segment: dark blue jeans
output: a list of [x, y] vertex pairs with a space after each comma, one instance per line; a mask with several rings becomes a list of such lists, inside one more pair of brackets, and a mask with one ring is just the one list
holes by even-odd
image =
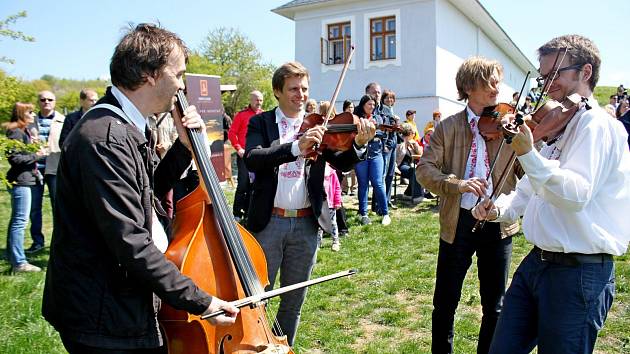
[[[44, 246], [44, 237], [42, 229], [42, 213], [44, 189], [44, 185], [33, 186], [32, 193], [32, 201], [30, 214], [31, 224], [30, 233], [34, 244]], [[56, 175], [48, 174], [44, 176], [44, 183], [48, 188], [48, 189], [54, 221], [56, 186]]]
[[368, 184], [372, 184], [374, 198], [376, 199], [377, 205], [377, 213], [380, 215], [388, 215], [388, 206], [385, 192], [383, 176], [383, 169], [384, 161], [381, 156], [377, 156], [377, 157], [358, 162], [355, 167], [358, 183], [359, 214], [362, 216], [367, 216], [368, 196]]
[[482, 320], [479, 333], [479, 339], [477, 353], [487, 353], [501, 309], [507, 281], [512, 250], [512, 241], [511, 237], [501, 239], [499, 224], [495, 223], [486, 223], [484, 228], [474, 233], [471, 231], [476, 221], [468, 210], [460, 209], [459, 218], [454, 242], [450, 244], [440, 239], [436, 278], [436, 282], [433, 303], [434, 309], [432, 315], [432, 353], [453, 353], [454, 321], [455, 311], [461, 296], [461, 289], [467, 272], [472, 262], [473, 253], [477, 255], [477, 261], [480, 297], [482, 309]]
[[524, 259], [516, 271], [504, 300], [504, 307], [497, 325], [490, 352], [495, 353], [530, 353], [537, 344], [539, 354], [552, 353], [556, 354], [571, 353], [592, 353], [598, 333], [602, 327], [613, 301], [615, 289], [614, 270], [614, 262], [589, 263], [573, 266], [561, 265], [542, 261], [539, 254], [532, 251]]
[[[255, 234], [255, 237], [264, 251], [266, 258], [270, 285], [266, 290], [272, 290], [278, 271], [280, 271], [280, 286], [282, 287], [308, 280], [316, 260], [316, 254], [318, 247], [318, 239], [317, 234], [318, 226], [314, 217], [281, 217], [272, 215], [268, 224], [263, 230]], [[280, 302], [276, 319], [282, 331], [275, 330], [277, 334], [286, 334], [289, 345], [293, 345], [297, 331], [302, 307], [308, 290], [304, 288], [280, 295]]]
[[394, 147], [388, 152], [383, 152], [384, 164], [384, 181], [387, 201], [390, 201], [391, 197], [391, 189], [395, 173], [396, 161], [396, 148]]
[[424, 191], [421, 185], [417, 181], [415, 174], [415, 168], [408, 164], [404, 163], [399, 166], [399, 168], [402, 177], [409, 179], [410, 183], [405, 192], [406, 195], [408, 190], [413, 199], [414, 198], [420, 197], [424, 195]]

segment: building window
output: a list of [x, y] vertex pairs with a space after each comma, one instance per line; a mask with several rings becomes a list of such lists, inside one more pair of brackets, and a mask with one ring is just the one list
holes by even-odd
[[370, 19], [370, 60], [373, 61], [391, 59], [396, 59], [396, 16], [389, 16], [387, 17], [382, 17]]
[[321, 43], [321, 62], [326, 65], [339, 64], [344, 63], [350, 49], [351, 41], [351, 22], [345, 22], [341, 23], [327, 24], [327, 39], [322, 38]]

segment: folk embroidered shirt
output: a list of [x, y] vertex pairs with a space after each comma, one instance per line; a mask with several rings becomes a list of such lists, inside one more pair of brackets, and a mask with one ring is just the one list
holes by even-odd
[[[465, 180], [475, 177], [488, 180], [488, 187], [486, 191], [489, 196], [492, 192], [492, 182], [489, 176], [490, 164], [485, 142], [479, 131], [478, 126], [479, 117], [467, 106], [467, 114], [473, 138], [470, 151], [466, 165], [465, 173], [462, 179]], [[470, 210], [475, 206], [478, 199], [479, 198], [472, 193], [469, 192], [462, 195], [460, 206], [462, 208]]]
[[534, 149], [518, 158], [526, 174], [518, 183], [515, 191], [508, 195], [501, 195], [495, 203], [500, 210], [500, 216], [496, 221], [517, 220], [522, 214], [524, 234], [528, 241], [542, 249], [555, 252], [592, 254], [601, 253], [620, 255], [625, 254], [630, 238], [630, 218], [627, 211], [630, 204], [630, 153], [627, 147], [627, 134], [622, 125], [599, 107], [591, 96], [589, 103], [593, 109], [578, 111], [568, 124], [563, 134], [557, 141], [538, 152]]
[[307, 195], [307, 190], [305, 180], [305, 159], [300, 154], [298, 143], [298, 133], [304, 117], [304, 112], [300, 112], [299, 117], [291, 118], [286, 116], [278, 106], [275, 111], [278, 127], [280, 144], [292, 143], [292, 151], [293, 155], [298, 157], [295, 161], [283, 164], [278, 167], [278, 183], [274, 203], [275, 207], [286, 209], [302, 209], [310, 206], [310, 202]]

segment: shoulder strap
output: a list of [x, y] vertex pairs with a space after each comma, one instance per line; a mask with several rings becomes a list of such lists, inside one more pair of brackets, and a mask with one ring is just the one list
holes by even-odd
[[101, 103], [94, 106], [89, 109], [84, 115], [85, 115], [92, 111], [92, 110], [99, 109], [106, 109], [116, 114], [116, 115], [124, 120], [129, 123], [133, 125], [133, 123], [130, 119], [124, 112], [123, 110], [113, 105], [105, 103]]

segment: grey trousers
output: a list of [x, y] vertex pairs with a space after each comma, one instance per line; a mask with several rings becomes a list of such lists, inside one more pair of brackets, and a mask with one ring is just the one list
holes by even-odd
[[[280, 286], [282, 287], [308, 280], [316, 260], [317, 244], [317, 236], [318, 224], [313, 216], [291, 218], [272, 215], [268, 224], [263, 230], [255, 234], [255, 237], [263, 249], [266, 257], [270, 286], [265, 290], [272, 290], [277, 274], [280, 270]], [[281, 333], [287, 335], [289, 345], [293, 345], [299, 323], [301, 308], [304, 302], [307, 290], [306, 288], [281, 295], [280, 303], [276, 319], [280, 327]], [[276, 334], [281, 334], [276, 327]]]

